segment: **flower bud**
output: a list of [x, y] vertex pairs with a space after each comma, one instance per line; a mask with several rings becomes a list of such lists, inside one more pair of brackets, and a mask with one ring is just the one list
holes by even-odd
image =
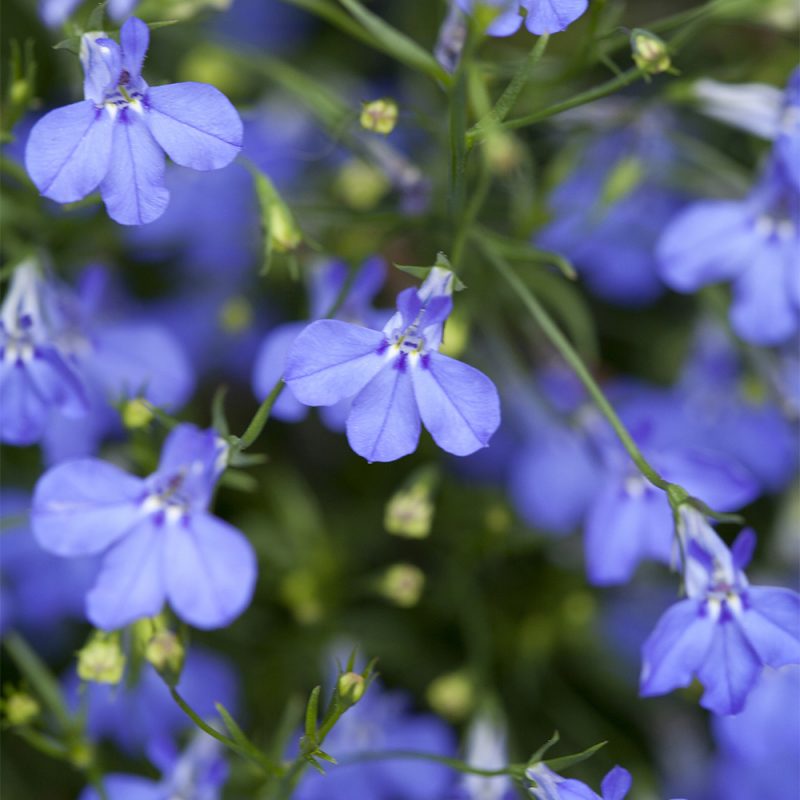
[[455, 721], [464, 719], [468, 716], [475, 704], [475, 687], [469, 676], [461, 671], [444, 674], [434, 680], [429, 686], [426, 693], [427, 699], [431, 706], [439, 715]]
[[270, 236], [273, 248], [278, 252], [289, 252], [294, 250], [301, 244], [302, 236], [288, 207], [283, 202], [271, 202], [269, 209]]
[[387, 531], [391, 534], [408, 538], [422, 539], [427, 537], [430, 533], [434, 509], [434, 505], [431, 499], [429, 488], [418, 482], [409, 488], [398, 491], [388, 502], [385, 510], [384, 525]]
[[5, 698], [2, 705], [6, 720], [10, 726], [23, 726], [28, 724], [34, 720], [40, 712], [40, 707], [37, 701], [30, 695], [23, 691], [14, 691]]
[[142, 398], [135, 398], [125, 402], [121, 411], [121, 415], [122, 421], [125, 427], [132, 430], [145, 427], [150, 423], [153, 418], [153, 413], [148, 403]]
[[424, 589], [425, 581], [425, 575], [419, 568], [412, 564], [406, 563], [399, 563], [387, 568], [380, 583], [380, 590], [382, 595], [398, 606], [408, 608], [416, 605]]
[[360, 119], [361, 126], [366, 130], [383, 135], [388, 135], [394, 130], [398, 117], [398, 105], [392, 98], [383, 98], [362, 104]]
[[117, 684], [121, 680], [126, 660], [119, 643], [119, 636], [115, 634], [108, 635], [98, 632], [91, 637], [89, 641], [78, 653], [78, 661], [77, 670], [79, 678], [84, 681], [112, 684]]
[[242, 332], [248, 329], [251, 325], [253, 321], [253, 308], [247, 298], [241, 295], [236, 295], [227, 299], [220, 309], [218, 315], [218, 319], [219, 327], [226, 333], [234, 334]]
[[347, 702], [352, 705], [358, 702], [363, 696], [366, 690], [366, 682], [363, 676], [352, 671], [341, 674], [338, 680], [337, 686], [337, 690], [340, 696]]
[[169, 672], [177, 675], [181, 671], [185, 655], [185, 650], [179, 638], [172, 632], [168, 630], [162, 630], [154, 635], [147, 644], [145, 650], [145, 658], [160, 672]]
[[349, 208], [361, 211], [371, 209], [381, 200], [391, 187], [391, 182], [382, 171], [360, 159], [351, 159], [344, 164], [336, 179], [336, 188], [338, 193]]
[[637, 28], [631, 32], [630, 40], [633, 60], [637, 67], [648, 74], [658, 74], [668, 71], [671, 67], [671, 60], [666, 43], [657, 36], [643, 29]]

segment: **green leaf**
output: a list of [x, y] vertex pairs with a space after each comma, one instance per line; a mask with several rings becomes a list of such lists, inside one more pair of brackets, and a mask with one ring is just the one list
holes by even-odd
[[530, 758], [528, 762], [530, 764], [534, 764], [541, 761], [544, 754], [560, 740], [559, 732], [556, 730], [553, 734]]
[[214, 428], [221, 436], [226, 437], [229, 435], [229, 428], [225, 414], [224, 405], [228, 389], [227, 385], [222, 385], [216, 389], [212, 402], [212, 424]]
[[249, 751], [254, 750], [258, 752], [254, 745], [250, 741], [228, 711], [221, 703], [217, 702], [215, 707], [222, 718], [233, 740], [241, 747]]
[[97, 5], [88, 16], [86, 27], [86, 31], [100, 31], [104, 30], [105, 14], [107, 4], [107, 0]]
[[53, 45], [53, 49], [58, 50], [66, 50], [77, 56], [80, 54], [80, 50], [81, 36], [72, 36]]
[[553, 759], [549, 759], [542, 762], [554, 771], [558, 772], [578, 764], [588, 759], [607, 744], [607, 741], [603, 741], [594, 745], [579, 753]]
[[[434, 267], [430, 266], [416, 266], [402, 265], [395, 263], [392, 265], [399, 270], [408, 274], [420, 280], [425, 280]], [[444, 254], [440, 253], [434, 266], [452, 270], [449, 261]], [[455, 273], [453, 286], [455, 291], [459, 291], [468, 288]]]
[[319, 704], [319, 700], [321, 691], [321, 686], [316, 686], [311, 692], [306, 709], [304, 730], [306, 736], [314, 740], [316, 739]]

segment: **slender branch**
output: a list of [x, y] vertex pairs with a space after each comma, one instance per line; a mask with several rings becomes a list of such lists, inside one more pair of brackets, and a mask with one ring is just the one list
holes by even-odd
[[465, 774], [470, 774], [484, 777], [515, 776], [524, 772], [525, 765], [510, 765], [500, 768], [492, 769], [475, 767], [459, 759], [423, 752], [408, 750], [390, 750], [386, 751], [368, 751], [354, 754], [339, 760], [339, 764], [346, 764], [380, 760], [425, 760], [445, 765]]

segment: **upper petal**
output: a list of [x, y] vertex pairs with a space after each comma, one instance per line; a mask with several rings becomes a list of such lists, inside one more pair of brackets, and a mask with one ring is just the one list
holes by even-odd
[[168, 600], [181, 619], [197, 627], [207, 629], [229, 625], [250, 604], [257, 576], [257, 564], [252, 546], [238, 530], [223, 521], [204, 512], [191, 515], [187, 524], [170, 525], [166, 531], [165, 572]]
[[423, 423], [441, 448], [456, 455], [467, 455], [485, 446], [500, 424], [500, 406], [497, 391], [492, 381], [480, 371], [466, 364], [436, 352], [431, 352], [421, 357], [410, 370], [415, 396]]
[[341, 400], [356, 395], [387, 363], [386, 357], [378, 353], [385, 341], [381, 332], [336, 320], [321, 320], [312, 323], [298, 336], [291, 349], [285, 363], [284, 378], [299, 401], [312, 406], [331, 405]]
[[139, 502], [144, 486], [143, 481], [106, 462], [94, 459], [81, 459], [61, 464], [47, 471], [40, 479], [35, 488], [31, 521], [33, 533], [44, 549], [62, 556], [90, 555], [101, 552], [135, 526], [140, 517]]
[[604, 800], [623, 800], [630, 790], [632, 783], [631, 774], [625, 769], [619, 766], [616, 766], [607, 773], [602, 782], [601, 789]]
[[94, 625], [105, 630], [115, 630], [143, 617], [154, 616], [161, 611], [165, 598], [164, 573], [164, 529], [152, 518], [144, 518], [133, 531], [113, 546], [105, 556], [95, 585], [87, 597], [87, 615]]
[[522, 0], [522, 5], [527, 8], [527, 15], [525, 21], [526, 26], [529, 31], [537, 35], [554, 33], [562, 31], [583, 14], [588, 6], [588, 0]]
[[110, 115], [101, 108], [97, 108], [91, 101], [86, 100], [51, 111], [37, 122], [31, 131], [26, 145], [25, 156], [26, 168], [32, 180], [42, 194], [58, 202], [65, 203], [77, 201], [94, 191], [106, 175], [109, 169], [112, 140], [112, 121]]
[[395, 460], [416, 450], [420, 431], [420, 421], [411, 381], [406, 369], [402, 368], [402, 362], [398, 360], [390, 367], [379, 372], [354, 399], [347, 423], [347, 436], [352, 449], [370, 462], [386, 462]]
[[148, 95], [148, 125], [155, 138], [175, 163], [198, 170], [209, 170], [224, 167], [234, 159], [241, 148], [243, 132], [242, 122], [236, 110], [227, 98], [214, 87], [203, 83], [187, 82], [151, 88]]
[[144, 224], [159, 218], [166, 208], [169, 200], [169, 193], [164, 184], [165, 159], [162, 151], [143, 122], [141, 114], [129, 107], [120, 112], [114, 128], [111, 165], [100, 187], [101, 193], [110, 217], [121, 224], [130, 225]]
[[[140, 19], [131, 16], [123, 25], [120, 31], [120, 40], [122, 52], [122, 66], [132, 77], [139, 77], [149, 43], [149, 27]], [[122, 15], [117, 13], [116, 18]]]

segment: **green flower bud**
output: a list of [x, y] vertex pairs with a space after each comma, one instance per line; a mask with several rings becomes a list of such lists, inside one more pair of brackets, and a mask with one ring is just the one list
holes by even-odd
[[242, 332], [248, 329], [251, 325], [253, 321], [253, 307], [245, 296], [237, 295], [227, 299], [220, 309], [218, 316], [219, 327], [226, 333], [234, 334]]
[[182, 668], [185, 655], [185, 650], [179, 638], [172, 631], [164, 630], [155, 634], [146, 645], [145, 652], [145, 658], [160, 672], [168, 672], [178, 675]]
[[22, 726], [27, 725], [35, 719], [39, 714], [41, 709], [35, 698], [23, 691], [14, 691], [5, 698], [2, 705], [6, 720], [11, 726]]
[[270, 234], [273, 248], [278, 252], [289, 252], [295, 250], [302, 241], [302, 236], [288, 207], [282, 202], [271, 202], [269, 209], [269, 216]]
[[388, 135], [394, 130], [398, 117], [398, 105], [392, 98], [383, 98], [362, 104], [360, 123], [364, 129], [383, 135]]
[[368, 210], [374, 207], [390, 189], [391, 183], [384, 173], [361, 159], [351, 159], [344, 164], [339, 173], [336, 180], [336, 190], [348, 207], [361, 211]]
[[78, 653], [78, 662], [77, 671], [81, 680], [100, 683], [116, 684], [120, 682], [125, 667], [126, 659], [120, 646], [118, 634], [106, 634], [97, 632], [93, 635], [87, 643]]
[[389, 533], [402, 537], [418, 539], [426, 538], [430, 533], [434, 511], [434, 505], [431, 499], [430, 488], [420, 483], [416, 483], [409, 488], [398, 491], [388, 502], [385, 510], [384, 521], [384, 526]]
[[352, 705], [358, 702], [363, 696], [366, 690], [366, 682], [363, 676], [354, 672], [347, 672], [340, 675], [337, 685], [337, 689], [340, 696], [347, 702]]
[[644, 72], [651, 74], [659, 74], [671, 69], [671, 60], [666, 43], [657, 36], [643, 29], [637, 28], [631, 32], [630, 40], [633, 60], [637, 67]]
[[464, 671], [457, 671], [443, 675], [434, 680], [427, 689], [426, 696], [431, 706], [439, 715], [455, 721], [463, 720], [469, 715], [475, 704], [475, 690], [474, 683]]
[[425, 575], [419, 568], [412, 564], [406, 563], [399, 563], [387, 568], [380, 583], [380, 590], [382, 595], [398, 606], [408, 608], [416, 605], [424, 589], [425, 581]]
[[122, 421], [126, 428], [132, 430], [145, 427], [153, 420], [153, 413], [148, 403], [143, 398], [135, 398], [125, 402], [121, 411], [121, 415]]

